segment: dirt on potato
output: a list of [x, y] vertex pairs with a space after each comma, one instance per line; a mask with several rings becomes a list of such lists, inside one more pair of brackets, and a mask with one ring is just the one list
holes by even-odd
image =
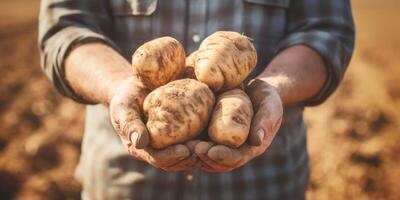
[[[357, 32], [356, 50], [353, 59], [341, 86], [327, 102], [320, 106], [306, 109], [306, 118], [309, 130], [308, 139], [312, 172], [307, 195], [307, 199], [400, 199], [400, 167], [400, 79], [400, 26], [397, 22], [400, 2], [396, 0], [377, 1], [373, 0], [352, 0]], [[6, 0], [0, 2], [0, 152], [0, 199], [30, 199], [34, 200], [59, 199], [79, 199], [81, 186], [73, 179], [73, 173], [79, 157], [83, 129], [84, 107], [60, 96], [42, 73], [40, 69], [37, 41], [37, 16], [39, 5], [39, 0]]]

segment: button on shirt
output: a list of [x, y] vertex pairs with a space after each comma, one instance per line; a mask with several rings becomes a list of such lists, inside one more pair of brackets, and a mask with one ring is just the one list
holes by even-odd
[[89, 103], [75, 94], [65, 80], [63, 61], [73, 45], [92, 42], [102, 42], [118, 50], [128, 61], [135, 49], [145, 42], [158, 37], [168, 35], [178, 39], [185, 47], [187, 55], [197, 49], [204, 38], [218, 30], [227, 30], [240, 32], [251, 38], [257, 50], [258, 60], [256, 69], [249, 75], [248, 80], [258, 75], [278, 52], [288, 47], [299, 44], [306, 45], [318, 52], [324, 60], [327, 68], [328, 79], [320, 93], [306, 102], [285, 108], [282, 126], [267, 151], [244, 166], [229, 173], [209, 173], [198, 170], [190, 172], [168, 173], [153, 167], [146, 163], [132, 159], [125, 150], [109, 121], [108, 108], [101, 105], [87, 105], [87, 111], [81, 157], [76, 172], [76, 178], [81, 181], [85, 198], [92, 199], [303, 199], [308, 180], [309, 172], [306, 145], [306, 127], [302, 117], [304, 106], [321, 103], [332, 93], [339, 83], [349, 62], [353, 50], [354, 40], [354, 29], [349, 0], [172, 0], [166, 1], [156, 0], [42, 0], [40, 16], [39, 40], [43, 70], [53, 82], [60, 93], [84, 104]]

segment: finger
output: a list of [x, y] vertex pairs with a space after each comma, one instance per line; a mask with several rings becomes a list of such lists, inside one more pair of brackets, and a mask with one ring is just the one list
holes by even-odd
[[264, 81], [258, 79], [254, 79], [249, 82], [246, 88], [246, 92], [249, 96], [252, 102], [254, 109], [256, 112], [252, 120], [252, 123], [249, 135], [249, 142], [251, 145], [258, 146], [262, 144], [266, 131], [263, 126], [271, 115], [271, 111], [265, 104], [266, 100], [272, 95], [273, 91], [270, 85]]
[[203, 162], [200, 162], [198, 168], [202, 169], [203, 170], [211, 173], [215, 173], [218, 172], [218, 171], [210, 166]]
[[207, 154], [208, 154], [209, 149], [211, 149], [212, 145], [212, 143], [208, 142], [200, 142], [196, 145], [195, 150], [195, 152], [196, 154], [203, 163], [209, 167], [206, 168], [210, 169], [210, 168], [214, 170], [212, 171], [218, 172], [222, 172], [227, 171], [228, 168], [219, 164], [213, 160], [209, 158]]
[[282, 104], [279, 96], [272, 92], [268, 99], [264, 100], [259, 107], [253, 118], [251, 127], [249, 135], [249, 141], [251, 145], [257, 146], [261, 145], [265, 141], [270, 143], [278, 130], [281, 124], [283, 112]]
[[149, 147], [142, 151], [148, 154], [143, 156], [146, 156], [146, 161], [150, 163], [159, 167], [167, 167], [177, 163], [189, 157], [190, 155], [190, 151], [186, 146], [182, 144], [177, 144], [179, 145], [174, 145], [161, 150], [154, 149]]
[[269, 114], [267, 110], [258, 110], [253, 118], [251, 127], [249, 135], [249, 142], [251, 145], [258, 146], [262, 144], [265, 135], [265, 131], [262, 125], [266, 123], [267, 123], [266, 120], [269, 115]]
[[196, 165], [198, 161], [199, 158], [194, 154], [193, 153], [190, 157], [177, 163], [172, 165], [165, 168], [163, 169], [169, 172], [187, 171], [189, 171], [193, 169]]
[[202, 141], [198, 143], [195, 147], [195, 152], [198, 156], [201, 155], [205, 155], [208, 151], [213, 145], [214, 144], [210, 142], [206, 142]]
[[187, 147], [188, 147], [191, 152], [191, 153], [195, 153], [195, 149], [196, 145], [201, 141], [199, 140], [191, 140], [185, 143]]
[[149, 142], [149, 136], [148, 131], [144, 123], [140, 120], [136, 120], [132, 122], [129, 122], [129, 125], [132, 126], [128, 129], [132, 130], [131, 133], [130, 139], [133, 145], [138, 149], [142, 149], [148, 146]]
[[141, 118], [140, 114], [135, 106], [123, 106], [120, 111], [120, 119], [122, 127], [122, 130], [121, 130], [124, 134], [128, 134], [130, 140], [135, 148], [142, 149], [149, 145], [149, 136], [148, 131], [146, 127]]
[[232, 170], [232, 168], [225, 166], [220, 165], [207, 157], [208, 156], [199, 156], [200, 159], [202, 163], [202, 165], [201, 169], [203, 169], [209, 172], [228, 172]]
[[259, 110], [260, 108], [261, 102], [271, 94], [271, 90], [270, 88], [271, 86], [267, 83], [266, 82], [259, 79], [254, 79], [249, 82], [250, 83], [246, 86], [245, 90], [248, 95], [250, 98], [253, 104], [254, 110]]
[[230, 148], [226, 146], [222, 145], [218, 145], [210, 148], [207, 154], [208, 158], [209, 158], [220, 165], [225, 166], [234, 167], [241, 161], [243, 156], [242, 156], [241, 152], [237, 149]]
[[147, 129], [141, 118], [140, 114], [135, 106], [131, 106], [122, 103], [111, 106], [111, 116], [113, 124], [119, 135], [126, 141], [123, 142], [128, 143], [128, 146], [132, 145], [136, 148], [141, 149], [148, 146], [149, 141], [149, 137]]
[[201, 140], [191, 140], [185, 143], [185, 144], [188, 148], [191, 154], [192, 155], [188, 158], [170, 166], [164, 169], [165, 170], [171, 172], [184, 171], [191, 170], [196, 167], [199, 161], [199, 159], [197, 155], [196, 155], [194, 151], [195, 147], [200, 141]]

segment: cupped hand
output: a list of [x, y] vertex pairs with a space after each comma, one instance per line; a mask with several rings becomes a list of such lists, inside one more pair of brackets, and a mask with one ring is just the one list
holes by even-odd
[[238, 148], [231, 148], [227, 146], [214, 144], [213, 142], [199, 142], [195, 147], [195, 152], [201, 161], [198, 165], [201, 169], [210, 172], [228, 172], [242, 166], [259, 155], [263, 154], [270, 145], [280, 126], [282, 119], [283, 111], [283, 107], [281, 99], [274, 87], [263, 81], [258, 79], [253, 79], [246, 88], [246, 92], [252, 101], [255, 114], [253, 118], [249, 135], [247, 142]]
[[143, 113], [142, 108], [144, 100], [149, 91], [141, 82], [133, 78], [127, 80], [116, 90], [111, 98], [109, 107], [112, 125], [121, 139], [123, 144], [128, 151], [130, 155], [136, 159], [144, 161], [155, 167], [171, 172], [187, 170], [191, 170], [196, 164], [198, 160], [197, 156], [194, 153], [194, 148], [198, 141], [190, 141], [183, 144], [174, 145], [161, 150], [152, 148], [149, 144], [149, 133], [143, 121]]
[[199, 160], [197, 156], [194, 152], [194, 148], [199, 141], [197, 140], [192, 140], [182, 144], [173, 145], [161, 150], [152, 148], [153, 147], [148, 146], [142, 149], [138, 149], [133, 146], [128, 147], [128, 152], [135, 158], [146, 162], [157, 168], [163, 169], [165, 171], [169, 172], [190, 171], [195, 168]]

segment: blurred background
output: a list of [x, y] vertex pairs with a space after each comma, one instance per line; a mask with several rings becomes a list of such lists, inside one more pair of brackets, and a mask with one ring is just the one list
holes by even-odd
[[[357, 29], [356, 49], [350, 66], [342, 85], [327, 102], [320, 106], [306, 109], [306, 118], [309, 128], [308, 147], [310, 152], [312, 173], [307, 195], [308, 199], [400, 199], [400, 45], [399, 0], [352, 0], [354, 17]], [[41, 72], [37, 44], [37, 17], [39, 6], [39, 0], [1, 0], [0, 6], [0, 199], [80, 199], [80, 186], [72, 177], [75, 166], [79, 158], [81, 140], [83, 129], [84, 107], [60, 96]]]

